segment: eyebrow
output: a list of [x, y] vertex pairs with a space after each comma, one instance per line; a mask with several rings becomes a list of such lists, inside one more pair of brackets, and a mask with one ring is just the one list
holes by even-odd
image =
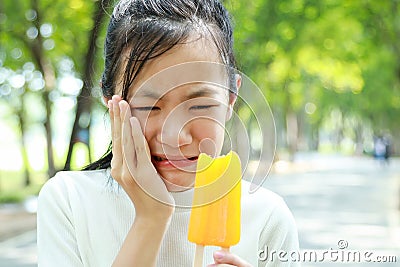
[[203, 97], [207, 96], [216, 95], [217, 93], [216, 91], [209, 88], [204, 87], [200, 88], [200, 89], [190, 93], [185, 97], [186, 100], [195, 98], [199, 97]]
[[162, 96], [154, 92], [143, 90], [134, 95], [134, 97], [143, 97], [155, 99], [157, 100], [162, 98]]
[[[195, 98], [200, 97], [210, 96], [218, 94], [218, 92], [207, 87], [203, 87], [203, 86], [199, 89], [194, 91], [186, 95], [184, 98], [186, 100]], [[144, 90], [144, 91], [139, 92], [134, 96], [137, 97], [142, 97], [151, 98], [157, 100], [161, 100], [163, 97], [163, 95], [161, 95], [155, 92], [149, 91]]]

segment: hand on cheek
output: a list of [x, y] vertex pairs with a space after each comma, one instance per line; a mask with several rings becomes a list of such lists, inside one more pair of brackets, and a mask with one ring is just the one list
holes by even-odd
[[132, 116], [130, 109], [129, 104], [119, 96], [115, 95], [108, 103], [109, 108], [112, 136], [112, 150], [113, 156], [111, 162], [111, 176], [120, 184], [132, 201], [135, 208], [135, 220], [142, 218], [159, 223], [164, 222], [169, 220], [174, 210], [174, 200], [168, 191], [164, 183], [151, 162], [149, 146], [142, 131], [141, 126], [137, 118]]
[[220, 250], [214, 252], [213, 256], [215, 263], [207, 266], [210, 267], [230, 267], [234, 266], [239, 267], [252, 267], [251, 265], [236, 255], [226, 251]]

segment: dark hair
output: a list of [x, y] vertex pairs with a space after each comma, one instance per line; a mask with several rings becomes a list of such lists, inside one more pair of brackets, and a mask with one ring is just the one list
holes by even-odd
[[[123, 85], [121, 95], [124, 100], [128, 96], [129, 89], [147, 61], [161, 55], [178, 44], [184, 43], [194, 31], [202, 31], [210, 37], [218, 49], [223, 64], [227, 66], [231, 91], [236, 93], [235, 76], [236, 63], [233, 51], [233, 31], [229, 14], [222, 4], [217, 0], [120, 0], [115, 7], [108, 26], [104, 48], [105, 56], [105, 69], [102, 76], [102, 88], [103, 96], [110, 98], [115, 94], [116, 81], [119, 74], [123, 71]], [[104, 169], [110, 167], [112, 156], [112, 143], [102, 158], [84, 168], [86, 170]], [[124, 70], [122, 71], [124, 58], [120, 55], [129, 52], [129, 56]]]

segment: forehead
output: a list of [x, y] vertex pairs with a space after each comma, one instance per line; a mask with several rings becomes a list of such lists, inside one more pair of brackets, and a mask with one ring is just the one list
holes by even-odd
[[207, 88], [213, 90], [218, 90], [222, 92], [226, 91], [228, 84], [228, 76], [226, 66], [222, 64], [218, 51], [214, 43], [209, 41], [205, 38], [199, 38], [194, 40], [190, 40], [184, 44], [177, 45], [165, 53], [147, 62], [135, 80], [131, 88], [129, 88], [128, 99], [130, 99], [136, 95], [148, 92], [157, 92], [158, 95], [163, 95], [175, 88], [184, 87], [191, 84], [198, 85], [187, 87], [193, 90], [201, 88]]

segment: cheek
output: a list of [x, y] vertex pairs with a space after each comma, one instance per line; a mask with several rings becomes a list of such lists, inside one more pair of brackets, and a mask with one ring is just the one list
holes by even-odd
[[155, 125], [159, 125], [153, 121], [155, 120], [151, 118], [146, 116], [136, 116], [140, 123], [142, 131], [144, 135], [147, 142], [150, 142], [151, 139], [157, 130], [155, 127]]
[[196, 122], [191, 127], [191, 132], [193, 139], [194, 143], [198, 146], [199, 151], [207, 154], [213, 156], [218, 156], [221, 152], [224, 139], [224, 125], [215, 121], [207, 120], [200, 120]]

